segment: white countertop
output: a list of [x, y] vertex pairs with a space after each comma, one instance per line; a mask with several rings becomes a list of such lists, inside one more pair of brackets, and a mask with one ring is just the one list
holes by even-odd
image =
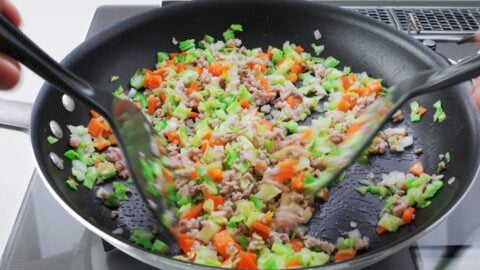
[[[45, 0], [41, 1], [29, 0], [11, 0], [17, 7], [22, 15], [23, 22], [21, 28], [28, 36], [56, 60], [60, 60], [83, 41], [96, 8], [102, 5], [159, 5], [162, 0], [83, 0], [79, 1], [67, 0]], [[18, 132], [0, 129], [0, 169], [1, 173], [0, 182], [0, 212], [1, 216], [0, 227], [0, 254], [2, 254], [23, 198], [35, 165], [28, 136]], [[18, 86], [10, 91], [0, 91], [0, 98], [28, 102], [33, 102], [42, 84], [43, 80], [26, 68], [22, 67], [22, 79]]]

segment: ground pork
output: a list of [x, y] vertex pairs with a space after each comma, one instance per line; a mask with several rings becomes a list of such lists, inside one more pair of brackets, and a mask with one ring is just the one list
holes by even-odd
[[276, 231], [285, 233], [289, 233], [296, 229], [300, 224], [304, 221], [297, 211], [297, 208], [293, 207], [289, 205], [281, 205], [277, 210], [275, 217], [273, 221], [273, 226]]
[[368, 249], [369, 245], [370, 238], [369, 240], [369, 238], [364, 236], [365, 237], [355, 239], [354, 245], [354, 249], [357, 250], [363, 250]]
[[269, 243], [272, 244], [275, 242], [286, 243], [290, 242], [290, 239], [288, 234], [286, 233], [280, 233], [273, 231], [272, 230], [269, 234]]
[[81, 139], [79, 137], [75, 136], [74, 137], [72, 136], [69, 141], [69, 145], [75, 148], [79, 146], [81, 141]]
[[113, 163], [120, 177], [124, 178], [128, 178], [129, 174], [126, 164], [123, 158], [123, 156], [119, 148], [115, 147], [109, 147], [106, 153], [106, 160], [111, 163]]
[[373, 140], [373, 141], [368, 150], [369, 153], [372, 154], [384, 154], [388, 148], [388, 144], [385, 140], [378, 136], [376, 136]]
[[401, 110], [396, 111], [394, 114], [393, 114], [391, 118], [393, 123], [397, 123], [403, 121], [404, 119], [404, 117]]
[[304, 235], [306, 236], [303, 236], [304, 243], [306, 248], [319, 248], [323, 251], [329, 254], [331, 254], [335, 249], [335, 245], [326, 241], [321, 240], [316, 238], [309, 235]]
[[180, 220], [179, 223], [179, 230], [181, 233], [185, 233], [190, 231], [193, 229], [197, 229], [197, 230], [201, 228], [201, 222], [203, 219], [203, 217], [196, 217], [198, 218], [194, 218], [186, 220]]

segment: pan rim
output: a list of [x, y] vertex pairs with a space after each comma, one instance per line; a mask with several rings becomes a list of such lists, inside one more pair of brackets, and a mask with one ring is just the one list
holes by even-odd
[[[55, 189], [46, 177], [46, 173], [40, 165], [37, 159], [41, 154], [34, 148], [32, 142], [32, 150], [37, 171], [40, 175], [43, 182], [50, 193], [68, 213], [89, 230], [102, 238], [123, 252], [143, 262], [156, 267], [171, 267], [181, 269], [188, 266], [197, 269], [223, 269], [215, 267], [206, 266], [183, 261], [166, 256], [152, 253], [130, 243], [125, 238], [120, 238], [95, 225], [87, 218], [76, 212], [61, 196]], [[340, 269], [366, 266], [382, 260], [397, 251], [406, 247], [444, 221], [456, 208], [470, 190], [480, 174], [479, 166], [479, 159], [478, 154], [476, 161], [477, 169], [474, 174], [473, 178], [458, 199], [436, 220], [425, 226], [423, 230], [412, 230], [413, 234], [406, 240], [397, 240], [387, 244], [383, 250], [362, 254], [348, 261], [321, 266], [298, 269]], [[67, 66], [73, 63], [78, 56], [83, 54], [102, 44], [102, 40], [107, 40], [155, 16], [160, 16], [164, 13], [182, 9], [185, 4], [191, 7], [195, 5], [210, 5], [225, 2], [237, 2], [237, 1], [203, 0], [192, 2], [187, 2], [154, 9], [131, 17], [114, 25], [83, 42], [64, 58], [62, 64]], [[334, 11], [340, 15], [347, 16], [351, 19], [360, 20], [371, 25], [372, 32], [389, 30], [389, 36], [395, 37], [400, 41], [415, 48], [423, 57], [422, 61], [433, 67], [438, 67], [447, 65], [444, 59], [429, 49], [423, 46], [414, 38], [399, 31], [392, 31], [387, 25], [359, 14], [322, 3], [302, 1], [301, 4], [308, 5], [312, 8], [322, 8]], [[37, 123], [32, 120], [41, 110], [40, 100], [44, 100], [46, 91], [40, 91], [37, 97], [32, 111], [31, 128], [29, 132], [30, 140], [34, 143], [34, 134], [31, 130], [36, 128]], [[299, 1], [291, 0], [281, 0], [279, 1], [269, 1], [277, 5], [288, 5], [299, 4]], [[461, 88], [459, 95], [467, 96], [466, 85], [462, 83]], [[472, 122], [478, 131], [479, 120], [477, 116]], [[244, 2], [256, 3], [256, 0], [244, 0], [239, 2]], [[50, 86], [43, 84], [42, 90]], [[477, 132], [476, 138], [480, 137]]]

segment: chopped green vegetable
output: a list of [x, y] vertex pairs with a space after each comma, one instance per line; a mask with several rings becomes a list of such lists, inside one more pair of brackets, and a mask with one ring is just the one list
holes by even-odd
[[434, 122], [443, 122], [446, 118], [446, 113], [445, 113], [440, 100], [439, 100], [433, 104], [433, 106], [436, 110], [434, 116], [433, 115]]
[[131, 191], [127, 186], [120, 182], [115, 181], [115, 182], [112, 183], [115, 191], [115, 193], [120, 201], [124, 200], [128, 200], [127, 192], [128, 193], [132, 192]]
[[416, 122], [420, 121], [421, 117], [420, 113], [419, 112], [420, 107], [418, 103], [419, 102], [414, 101], [410, 103], [411, 114], [410, 115], [411, 122]]
[[59, 141], [59, 139], [53, 136], [49, 136], [48, 135], [47, 140], [49, 144], [53, 144]]
[[230, 30], [231, 29], [234, 31], [241, 31], [239, 32], [243, 31], [243, 29], [242, 25], [238, 24], [233, 24], [230, 26]]
[[139, 245], [147, 249], [151, 249], [152, 247], [152, 241], [154, 237], [151, 231], [147, 230], [143, 228], [136, 228], [133, 232], [129, 238], [129, 241], [137, 245]]
[[188, 40], [181, 41], [179, 44], [179, 49], [182, 51], [186, 51], [190, 49], [195, 48], [195, 39], [186, 39]]
[[142, 88], [143, 86], [143, 84], [145, 73], [143, 70], [139, 69], [140, 70], [137, 70], [130, 80], [130, 85], [134, 88], [138, 90]]
[[169, 55], [165, 52], [157, 52], [156, 56], [157, 62], [157, 63], [161, 63], [168, 59], [169, 57]]
[[157, 239], [156, 239], [153, 244], [151, 248], [152, 252], [157, 253], [163, 254], [167, 252], [169, 249], [168, 245], [161, 241]]
[[112, 76], [111, 75], [110, 82], [114, 82], [118, 80], [120, 77], [118, 76]]
[[210, 44], [214, 42], [215, 40], [213, 39], [215, 38], [209, 35], [204, 35], [203, 41], [204, 39], [206, 42]]
[[444, 156], [445, 161], [448, 163], [451, 161], [451, 157], [450, 152], [446, 152]]
[[324, 63], [325, 67], [329, 68], [333, 68], [337, 66], [340, 62], [341, 61], [339, 61], [335, 58], [331, 56], [330, 56], [326, 58]]
[[317, 54], [317, 56], [321, 54], [323, 52], [324, 48], [324, 46], [322, 45], [319, 46], [314, 43], [312, 43], [311, 46], [313, 49], [316, 56]]
[[72, 189], [74, 190], [78, 190], [79, 183], [72, 179], [73, 178], [68, 178], [66, 181], [67, 186]]
[[113, 193], [108, 193], [107, 197], [103, 200], [104, 203], [107, 207], [112, 208], [117, 208], [119, 206], [119, 202], [118, 198], [116, 194], [112, 192]]

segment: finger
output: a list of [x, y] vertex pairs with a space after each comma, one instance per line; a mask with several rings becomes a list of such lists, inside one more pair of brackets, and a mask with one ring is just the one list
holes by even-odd
[[9, 89], [15, 86], [18, 82], [20, 78], [20, 70], [16, 61], [5, 55], [1, 54], [0, 55], [0, 75], [1, 73], [0, 82], [0, 89]]
[[18, 26], [21, 24], [21, 17], [19, 12], [15, 6], [8, 0], [0, 0], [0, 8], [1, 10], [3, 15], [15, 25]]
[[473, 80], [473, 97], [476, 105], [479, 110], [480, 108], [480, 78], [477, 78]]

